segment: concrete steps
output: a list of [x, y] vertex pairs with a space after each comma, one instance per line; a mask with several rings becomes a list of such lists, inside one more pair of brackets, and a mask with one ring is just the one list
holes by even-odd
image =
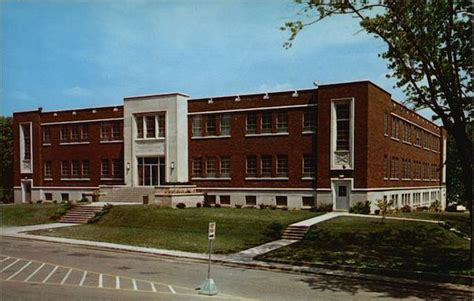
[[65, 215], [62, 216], [59, 222], [62, 223], [79, 223], [84, 224], [88, 222], [88, 220], [95, 216], [95, 213], [101, 211], [103, 207], [91, 206], [75, 206], [67, 211]]
[[296, 240], [300, 240], [303, 239], [309, 228], [308, 226], [293, 226], [289, 225], [285, 230], [282, 236], [282, 239]]

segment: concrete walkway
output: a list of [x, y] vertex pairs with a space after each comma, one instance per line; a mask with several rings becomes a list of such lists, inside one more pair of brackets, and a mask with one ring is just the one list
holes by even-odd
[[291, 244], [297, 242], [297, 240], [282, 239], [271, 242], [252, 248], [227, 256], [226, 259], [233, 261], [238, 261], [249, 262], [253, 261], [253, 258], [261, 254], [263, 254], [280, 248]]

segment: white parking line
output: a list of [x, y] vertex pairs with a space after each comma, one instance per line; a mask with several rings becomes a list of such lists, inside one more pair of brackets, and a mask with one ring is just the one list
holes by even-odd
[[79, 286], [83, 286], [84, 283], [87, 275], [87, 271], [84, 271], [83, 276], [79, 284]]
[[27, 263], [20, 269], [8, 278], [6, 279], [7, 281], [10, 280], [19, 274], [33, 262], [31, 261], [30, 261]]
[[133, 287], [134, 290], [138, 290], [136, 280], [134, 279], [132, 279]]
[[58, 266], [55, 266], [55, 267], [47, 276], [42, 282], [42, 283], [46, 283], [49, 279], [54, 273], [58, 268]]
[[41, 269], [45, 264], [46, 263], [42, 263], [36, 270], [27, 277], [24, 281], [25, 282], [29, 281], [40, 269], [41, 271]]
[[63, 279], [60, 284], [62, 285], [64, 284], [71, 273], [72, 272], [72, 268], [71, 267]]
[[169, 290], [174, 294], [176, 294], [176, 292], [171, 285], [168, 285]]
[[156, 292], [156, 290], [155, 286], [153, 282], [150, 282], [152, 291], [155, 292]]
[[7, 258], [2, 259], [0, 262], [1, 263], [11, 258], [9, 257], [5, 257]]
[[3, 272], [15, 264], [19, 261], [20, 261], [20, 259], [16, 259], [15, 261], [4, 268], [0, 271], [1, 272]]
[[120, 277], [118, 276], [116, 276], [116, 287], [114, 288], [119, 289], [120, 289]]
[[99, 274], [99, 278], [98, 282], [99, 280], [98, 286], [99, 288], [103, 288], [103, 275], [101, 274]]

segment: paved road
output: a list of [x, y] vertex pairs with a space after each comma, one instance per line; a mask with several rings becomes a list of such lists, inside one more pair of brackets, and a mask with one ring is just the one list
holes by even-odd
[[444, 291], [411, 288], [346, 278], [312, 275], [312, 276], [213, 265], [213, 275], [219, 290], [219, 295], [211, 297], [198, 295], [195, 289], [205, 278], [208, 266], [202, 262], [185, 261], [127, 253], [114, 252], [60, 244], [0, 237], [0, 295], [2, 300], [194, 300], [361, 300], [376, 299], [393, 300], [397, 299], [414, 300], [472, 300], [468, 294], [450, 294]]

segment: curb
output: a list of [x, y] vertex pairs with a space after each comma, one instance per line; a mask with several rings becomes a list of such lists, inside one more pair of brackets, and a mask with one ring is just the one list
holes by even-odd
[[[434, 289], [442, 289], [459, 292], [470, 293], [474, 292], [472, 285], [457, 284], [442, 282], [430, 282], [421, 280], [409, 279], [405, 279], [393, 276], [385, 276], [344, 270], [336, 266], [334, 270], [322, 267], [300, 266], [278, 263], [273, 263], [253, 260], [252, 262], [248, 262], [229, 259], [213, 259], [213, 262], [226, 266], [239, 267], [245, 267], [263, 270], [289, 272], [299, 274], [310, 274], [323, 275], [344, 278], [348, 278], [366, 280], [383, 283], [384, 285], [397, 286], [412, 286], [429, 288]], [[116, 248], [112, 247], [87, 245], [79, 243], [66, 242], [47, 240], [40, 236], [29, 235], [26, 237], [21, 235], [4, 234], [0, 234], [0, 236], [10, 237], [18, 239], [34, 240], [53, 243], [57, 243], [65, 245], [74, 245], [95, 250], [104, 250], [123, 253], [130, 253], [165, 258], [183, 259], [185, 260], [202, 262], [204, 263], [208, 261], [207, 256], [196, 253], [196, 256], [189, 256], [178, 254], [175, 255], [167, 253], [149, 252], [137, 250], [131, 250], [124, 248]], [[425, 273], [416, 273], [421, 276]]]

